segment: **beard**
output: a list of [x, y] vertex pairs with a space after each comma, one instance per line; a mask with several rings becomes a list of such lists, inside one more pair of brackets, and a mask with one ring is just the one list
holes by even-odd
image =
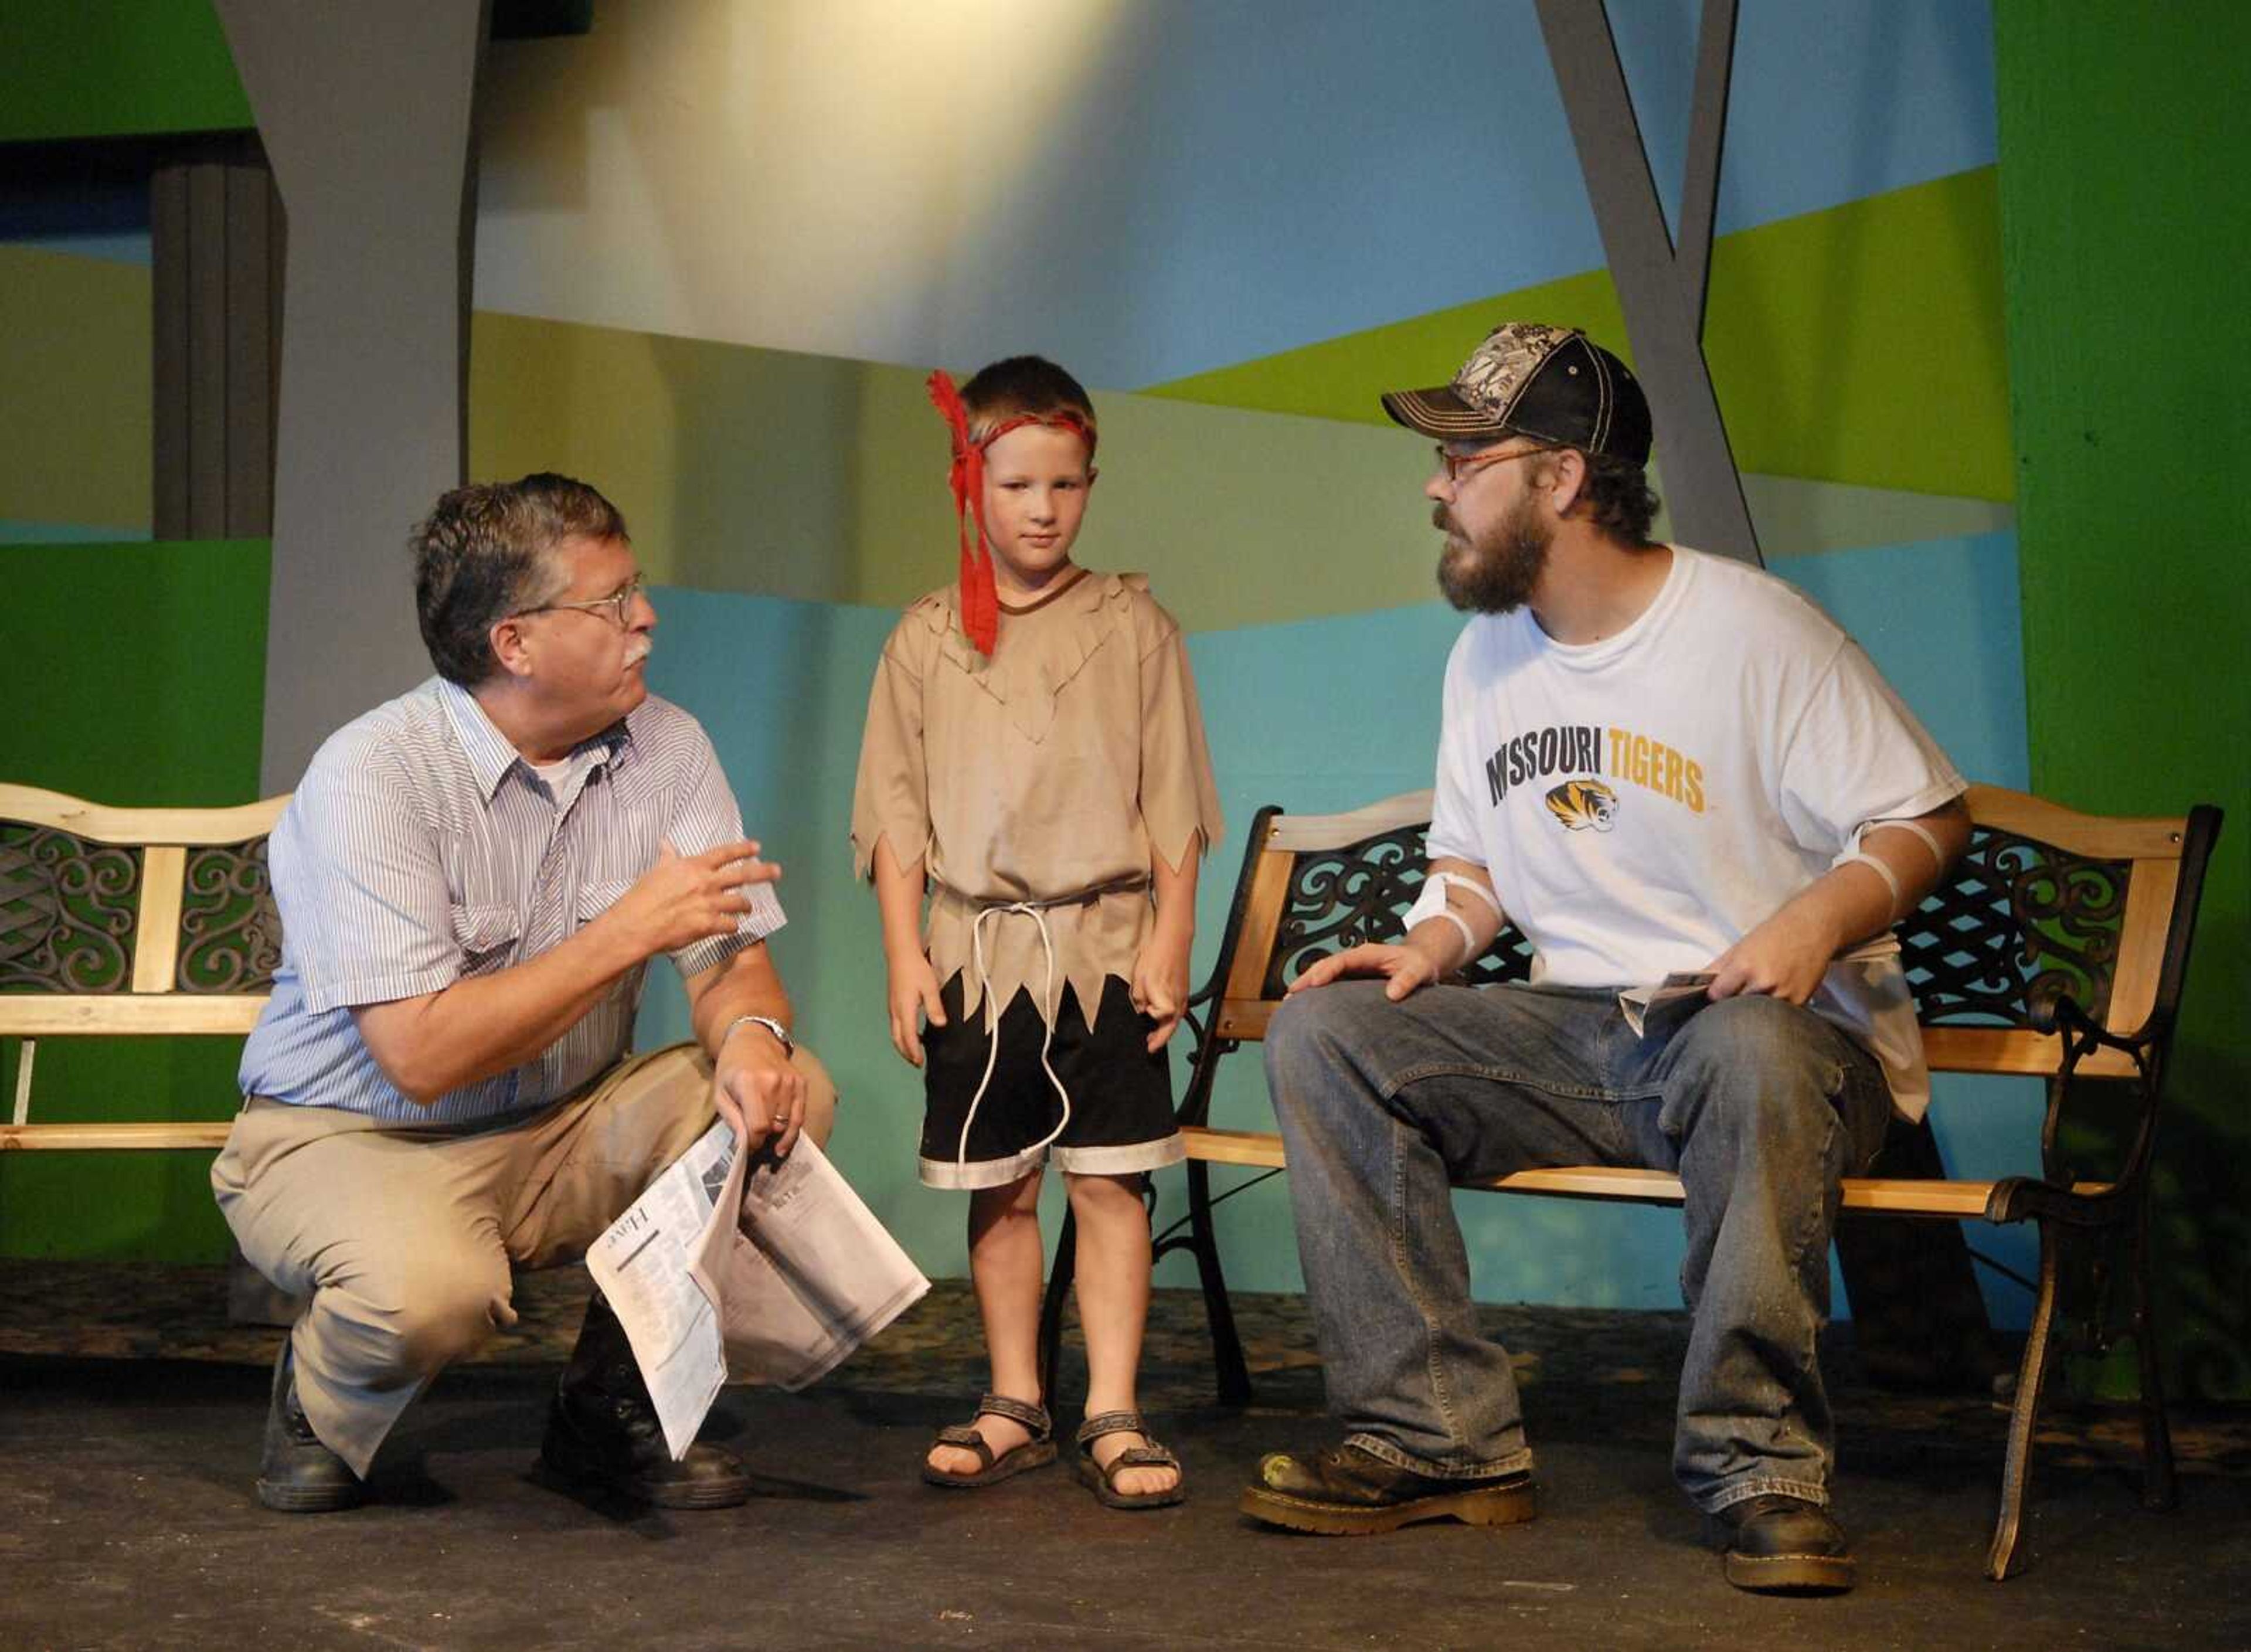
[[[1521, 607], [1534, 591], [1546, 566], [1553, 537], [1552, 530], [1541, 522], [1533, 499], [1521, 497], [1507, 514], [1480, 538], [1451, 538], [1439, 562], [1436, 576], [1444, 596], [1457, 611], [1506, 614]], [[1442, 505], [1433, 508], [1433, 525], [1458, 535]]]

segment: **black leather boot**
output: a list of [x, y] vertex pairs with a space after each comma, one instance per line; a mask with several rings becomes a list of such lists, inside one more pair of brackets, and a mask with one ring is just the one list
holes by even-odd
[[551, 1407], [541, 1456], [549, 1469], [572, 1482], [596, 1486], [613, 1494], [667, 1508], [697, 1510], [738, 1506], [749, 1499], [752, 1482], [740, 1460], [721, 1447], [695, 1443], [682, 1461], [672, 1460], [663, 1430], [621, 1325], [598, 1291], [592, 1297], [576, 1346]]
[[256, 1490], [259, 1502], [272, 1510], [297, 1513], [333, 1511], [356, 1506], [364, 1499], [364, 1487], [343, 1459], [319, 1440], [300, 1406], [295, 1386], [291, 1339], [285, 1336], [275, 1364]]
[[1728, 1582], [1750, 1592], [1788, 1593], [1834, 1593], [1851, 1590], [1855, 1581], [1855, 1565], [1845, 1532], [1825, 1509], [1811, 1502], [1780, 1495], [1764, 1495], [1737, 1502], [1711, 1517], [1711, 1542], [1724, 1550], [1724, 1570]]
[[1270, 1454], [1260, 1461], [1257, 1480], [1241, 1494], [1239, 1510], [1269, 1524], [1323, 1535], [1359, 1535], [1389, 1531], [1413, 1523], [1449, 1518], [1470, 1524], [1493, 1526], [1528, 1522], [1536, 1514], [1535, 1486], [1528, 1471], [1470, 1479], [1429, 1476], [1397, 1467], [1351, 1443], [1310, 1454]]

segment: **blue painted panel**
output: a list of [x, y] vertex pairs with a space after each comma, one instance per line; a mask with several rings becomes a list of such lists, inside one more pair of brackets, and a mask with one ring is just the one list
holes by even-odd
[[[1599, 267], [1606, 262], [1530, 0], [1346, 0], [1296, 8], [1278, 36], [1271, 7], [1169, 0], [1132, 10], [1047, 156], [1034, 156], [980, 234], [980, 292], [954, 293], [934, 349], [962, 362], [1035, 345], [1059, 351], [1092, 383], [1114, 387], [1153, 384]], [[1997, 152], [1990, 19], [1983, 0], [1752, 0], [1742, 15], [1718, 217], [1721, 232], [1763, 224], [1993, 163]], [[1633, 0], [1610, 9], [1667, 211], [1678, 205], [1699, 0]]]
[[[1994, 163], [1998, 151], [1991, 18], [1984, 0], [1746, 0], [1741, 4], [1717, 214], [1719, 233], [1747, 228]], [[1701, 0], [1624, 0], [1608, 8], [1667, 219], [1677, 223]]]
[[0, 545], [21, 545], [138, 542], [149, 540], [152, 536], [145, 527], [138, 531], [114, 526], [45, 523], [0, 518]]
[[53, 251], [143, 265], [151, 262], [149, 191], [146, 183], [80, 177], [64, 182], [21, 183], [0, 199], [0, 243], [23, 243]]
[[45, 251], [125, 264], [149, 266], [152, 263], [151, 239], [145, 231], [128, 231], [113, 233], [0, 236], [0, 239], [14, 240]]

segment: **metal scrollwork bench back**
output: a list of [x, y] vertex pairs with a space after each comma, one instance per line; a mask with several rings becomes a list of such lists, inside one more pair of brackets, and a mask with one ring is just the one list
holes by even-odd
[[0, 784], [0, 1037], [19, 1041], [10, 1120], [0, 1127], [0, 1149], [214, 1149], [223, 1142], [236, 1098], [213, 1097], [213, 1121], [35, 1122], [30, 1115], [38, 1042], [44, 1038], [246, 1034], [266, 1002], [281, 954], [281, 930], [266, 865], [267, 837], [287, 802], [286, 795], [230, 809], [112, 809], [40, 788]]

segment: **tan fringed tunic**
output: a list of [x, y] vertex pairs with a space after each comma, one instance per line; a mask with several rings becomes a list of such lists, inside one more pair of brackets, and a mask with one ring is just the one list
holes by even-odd
[[1216, 841], [1222, 824], [1189, 663], [1177, 621], [1149, 595], [1143, 575], [1089, 573], [1026, 609], [1002, 607], [994, 657], [982, 658], [962, 636], [952, 586], [911, 605], [887, 642], [873, 684], [857, 780], [851, 830], [859, 876], [870, 877], [876, 842], [887, 836], [902, 867], [924, 863], [931, 889], [926, 946], [939, 982], [962, 972], [964, 1014], [976, 1013], [983, 996], [972, 958], [972, 929], [980, 909], [1020, 902], [1038, 905], [1056, 954], [1051, 990], [1039, 925], [1029, 913], [1004, 912], [984, 923], [985, 959], [997, 1016], [1025, 986], [1050, 1025], [1067, 982], [1092, 1026], [1108, 975], [1127, 979], [1153, 922], [1152, 856], [1175, 868]]

